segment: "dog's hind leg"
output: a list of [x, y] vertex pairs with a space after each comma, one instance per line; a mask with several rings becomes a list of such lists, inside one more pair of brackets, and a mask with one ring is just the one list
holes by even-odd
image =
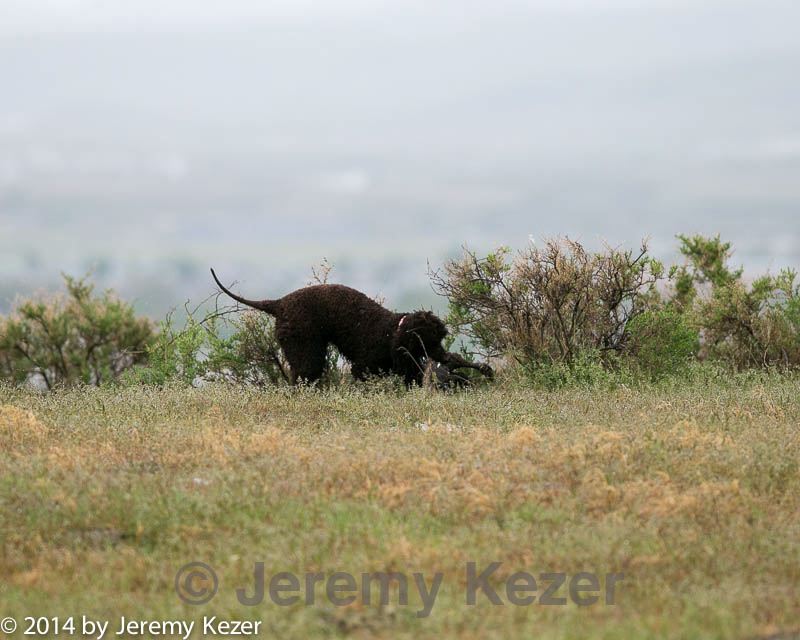
[[327, 344], [321, 340], [310, 340], [306, 338], [288, 338], [284, 337], [279, 340], [290, 369], [290, 383], [294, 385], [302, 382], [312, 384], [320, 379], [324, 371], [326, 362]]

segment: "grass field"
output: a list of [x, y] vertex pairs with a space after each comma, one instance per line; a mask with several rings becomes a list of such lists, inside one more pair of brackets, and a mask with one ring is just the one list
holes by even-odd
[[[748, 378], [710, 378], [643, 388], [527, 390], [510, 383], [456, 395], [348, 389], [325, 391], [253, 391], [236, 388], [80, 390], [43, 395], [0, 387], [0, 617], [15, 617], [21, 634], [24, 616], [84, 616], [111, 621], [107, 638], [117, 631], [119, 617], [152, 620], [200, 620], [203, 616], [262, 621], [260, 637], [505, 638], [732, 638], [800, 637], [800, 380], [755, 375]], [[416, 617], [422, 605], [411, 582], [408, 605], [400, 604], [395, 590], [388, 605], [364, 604], [362, 595], [346, 606], [335, 606], [317, 583], [313, 603], [242, 605], [237, 599], [237, 586], [253, 590], [253, 566], [263, 561], [267, 581], [275, 573], [391, 572], [422, 573], [429, 584], [437, 571], [444, 576], [430, 616]], [[566, 606], [539, 604], [520, 606], [510, 603], [503, 584], [520, 570], [538, 577], [545, 572], [610, 574], [623, 573], [613, 605], [579, 606], [571, 601], [566, 583], [556, 595], [568, 598]], [[219, 592], [207, 605], [186, 605], [175, 593], [176, 571], [193, 560], [209, 564], [219, 577]], [[494, 561], [503, 563], [488, 580], [506, 604], [495, 606], [479, 591], [476, 605], [465, 604], [467, 562], [485, 568]]]

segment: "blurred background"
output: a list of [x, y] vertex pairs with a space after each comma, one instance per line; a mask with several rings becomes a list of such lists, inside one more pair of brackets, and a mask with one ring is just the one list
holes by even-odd
[[326, 257], [335, 267], [331, 278], [384, 298], [393, 309], [437, 305], [426, 276], [427, 264], [438, 266], [465, 244], [482, 251], [503, 243], [518, 248], [533, 238], [566, 233], [594, 248], [604, 243], [635, 246], [647, 235], [656, 256], [675, 260], [675, 233], [720, 233], [736, 247], [735, 259], [749, 274], [800, 264], [800, 8], [796, 0], [547, 0], [511, 2], [339, 0], [0, 0], [0, 311], [7, 311], [16, 295], [59, 286], [61, 270], [78, 276], [92, 269], [97, 283], [114, 288], [153, 317], [213, 292], [208, 266], [250, 297], [276, 297], [308, 282], [311, 267]]

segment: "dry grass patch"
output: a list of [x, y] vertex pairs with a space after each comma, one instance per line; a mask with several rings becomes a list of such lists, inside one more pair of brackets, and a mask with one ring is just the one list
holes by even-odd
[[[725, 381], [706, 386], [536, 392], [511, 386], [455, 395], [350, 390], [257, 392], [231, 388], [78, 390], [42, 396], [0, 387], [0, 572], [7, 577], [0, 588], [0, 610], [6, 615], [77, 615], [187, 618], [208, 613], [265, 620], [270, 635], [286, 637], [464, 637], [744, 638], [800, 626], [800, 526], [799, 383], [789, 378]], [[234, 597], [235, 586], [250, 585], [254, 561], [264, 562], [268, 575], [281, 571], [443, 572], [444, 584], [431, 617], [419, 621], [413, 607], [376, 608], [359, 601], [343, 609], [322, 602], [310, 607], [242, 607]], [[498, 585], [515, 572], [624, 572], [627, 576], [614, 607], [465, 606], [465, 563], [503, 562], [493, 579]], [[195, 559], [213, 565], [223, 579], [219, 596], [202, 611], [186, 607], [175, 596], [171, 584], [178, 566]]]

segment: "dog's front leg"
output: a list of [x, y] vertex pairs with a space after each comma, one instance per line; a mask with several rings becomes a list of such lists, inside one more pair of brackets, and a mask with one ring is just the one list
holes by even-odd
[[467, 368], [475, 369], [480, 372], [485, 376], [492, 379], [494, 375], [493, 369], [488, 364], [482, 363], [474, 363], [467, 360], [457, 353], [447, 352], [443, 352], [443, 359], [439, 361], [450, 369]]

